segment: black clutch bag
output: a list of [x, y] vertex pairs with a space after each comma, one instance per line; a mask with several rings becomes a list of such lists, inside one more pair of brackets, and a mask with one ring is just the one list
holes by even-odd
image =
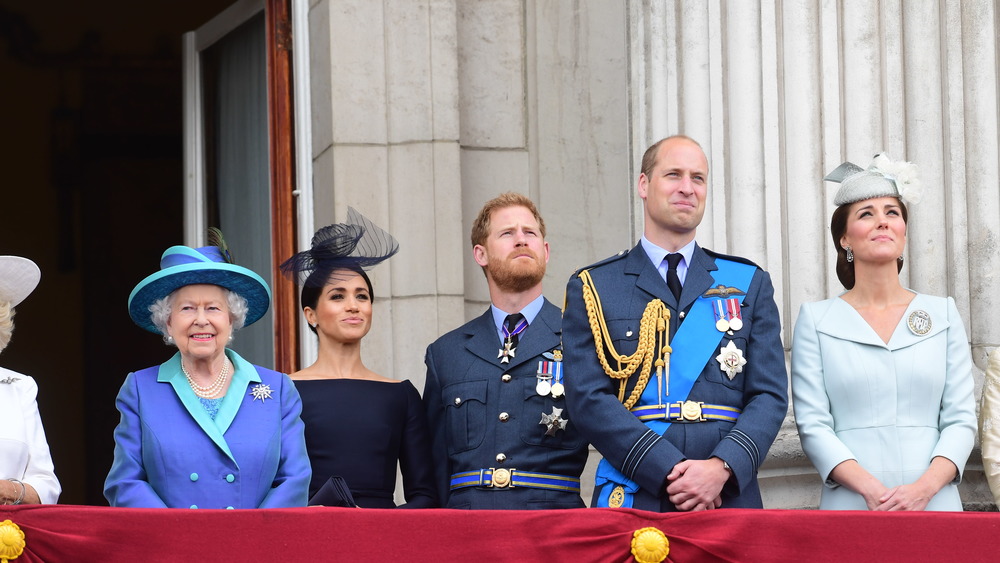
[[358, 507], [344, 478], [340, 476], [331, 476], [327, 481], [309, 500], [309, 505], [333, 506], [338, 507]]

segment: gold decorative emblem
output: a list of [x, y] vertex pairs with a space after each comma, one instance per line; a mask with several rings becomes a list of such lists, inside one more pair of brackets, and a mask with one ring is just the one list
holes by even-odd
[[669, 554], [669, 541], [662, 531], [654, 527], [647, 527], [634, 531], [633, 538], [631, 544], [631, 552], [637, 563], [659, 563], [665, 560]]
[[730, 380], [734, 379], [735, 375], [742, 372], [747, 362], [743, 355], [743, 351], [736, 347], [734, 341], [729, 341], [727, 346], [720, 348], [720, 353], [716, 358], [720, 365], [720, 367], [727, 375]]
[[554, 361], [562, 361], [563, 359], [563, 353], [561, 349], [556, 349], [552, 351]]
[[511, 473], [508, 469], [502, 468], [493, 470], [491, 481], [491, 486], [499, 488], [505, 488], [510, 485], [511, 477]]
[[702, 402], [686, 401], [680, 405], [680, 415], [683, 420], [690, 421], [703, 421], [704, 419], [702, 415]]
[[623, 486], [619, 485], [613, 488], [609, 496], [608, 506], [614, 508], [618, 508], [623, 506], [625, 497], [625, 494]]
[[14, 523], [8, 519], [0, 523], [0, 563], [6, 563], [10, 560], [18, 558], [22, 553], [26, 544], [24, 540], [24, 532]]
[[711, 288], [704, 293], [703, 297], [709, 298], [714, 297], [721, 297], [725, 298], [731, 295], [746, 295], [743, 291], [734, 287], [728, 287], [720, 284], [718, 286]]
[[918, 336], [923, 336], [929, 333], [932, 327], [932, 323], [930, 315], [926, 311], [920, 310], [915, 310], [908, 316], [907, 323], [909, 330]]

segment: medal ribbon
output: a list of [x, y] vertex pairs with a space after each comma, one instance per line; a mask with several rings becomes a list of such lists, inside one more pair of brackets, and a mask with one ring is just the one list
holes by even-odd
[[502, 323], [502, 333], [506, 341], [510, 341], [512, 337], [518, 335], [526, 329], [528, 325], [527, 319], [522, 319], [514, 329], [513, 331], [509, 331], [506, 323]]
[[734, 319], [738, 318], [742, 320], [740, 298], [733, 297], [726, 300], [726, 303], [730, 319]]
[[723, 320], [728, 321], [727, 312], [727, 303], [722, 299], [712, 299], [712, 305], [716, 321]]

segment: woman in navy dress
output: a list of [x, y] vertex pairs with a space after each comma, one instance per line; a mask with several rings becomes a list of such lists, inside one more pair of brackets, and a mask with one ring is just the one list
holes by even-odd
[[430, 460], [429, 433], [419, 394], [412, 383], [384, 377], [366, 367], [361, 354], [361, 343], [371, 327], [374, 297], [371, 282], [364, 270], [388, 258], [398, 250], [398, 243], [387, 233], [353, 210], [349, 208], [348, 223], [331, 225], [319, 230], [314, 237], [310, 249], [297, 254], [281, 265], [284, 272], [304, 278], [301, 297], [303, 311], [311, 329], [318, 336], [318, 354], [316, 362], [291, 376], [303, 400], [302, 418], [306, 428], [306, 444], [313, 471], [309, 504], [328, 504], [332, 502], [320, 489], [333, 477], [342, 477], [358, 507], [367, 508], [394, 508], [397, 462], [402, 472], [406, 508], [435, 507], [437, 495]]

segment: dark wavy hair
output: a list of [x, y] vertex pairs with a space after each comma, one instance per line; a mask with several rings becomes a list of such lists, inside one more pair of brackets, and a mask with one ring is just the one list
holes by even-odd
[[[830, 228], [835, 250], [837, 254], [836, 271], [838, 278], [844, 287], [849, 290], [854, 288], [856, 282], [853, 262], [848, 262], [846, 250], [841, 245], [840, 240], [846, 233], [848, 220], [852, 206], [859, 202], [854, 202], [839, 206], [832, 215]], [[908, 224], [908, 210], [903, 201], [899, 199], [899, 204], [904, 223]], [[897, 260], [897, 272], [901, 271], [903, 264], [903, 260]]]

